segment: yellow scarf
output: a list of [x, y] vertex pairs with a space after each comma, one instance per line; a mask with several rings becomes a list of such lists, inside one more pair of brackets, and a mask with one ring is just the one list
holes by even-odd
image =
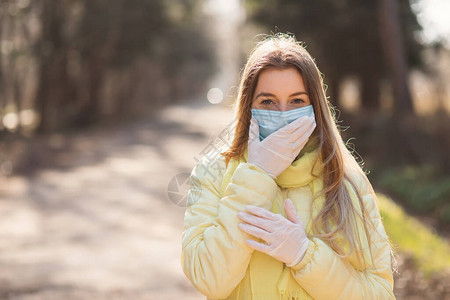
[[[251, 291], [244, 291], [244, 293], [251, 293], [251, 299], [265, 300], [282, 299], [312, 299], [312, 297], [299, 285], [290, 272], [290, 268], [285, 266], [285, 264], [266, 254], [255, 250], [250, 261], [249, 267], [251, 286]], [[319, 153], [317, 149], [313, 149], [305, 147], [296, 159], [283, 173], [279, 175], [275, 181], [278, 185], [284, 188], [289, 188], [300, 187], [308, 185], [313, 195], [319, 192], [323, 187], [322, 175], [317, 178], [312, 177], [311, 172], [314, 160]], [[246, 148], [243, 158], [237, 159], [231, 159], [225, 172], [221, 188], [222, 194], [228, 184], [232, 175], [239, 164], [247, 162], [248, 152]], [[315, 216], [324, 202], [324, 197], [319, 197], [314, 203], [312, 215]], [[271, 211], [277, 213], [284, 215], [284, 207], [279, 207], [277, 201], [274, 201]], [[315, 166], [314, 174], [321, 174], [322, 170], [320, 168], [321, 158]], [[311, 233], [310, 222], [305, 230], [307, 234]], [[276, 285], [270, 284], [276, 281]], [[295, 198], [290, 200], [295, 202]], [[244, 299], [250, 299], [249, 296]]]

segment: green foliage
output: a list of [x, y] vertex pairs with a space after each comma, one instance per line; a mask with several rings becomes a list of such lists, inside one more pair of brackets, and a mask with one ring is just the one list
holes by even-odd
[[377, 172], [378, 175], [376, 181], [378, 186], [384, 188], [392, 193], [406, 206], [415, 212], [423, 214], [430, 214], [438, 219], [440, 222], [450, 224], [450, 207], [449, 203], [450, 195], [450, 177], [438, 174], [435, 167], [431, 165], [427, 165], [422, 167], [413, 166], [399, 167]]
[[421, 223], [417, 220], [405, 213], [402, 208], [386, 196], [378, 193], [378, 205], [386, 232], [395, 246], [397, 251], [411, 254], [414, 262], [419, 269], [423, 271], [426, 277], [435, 272], [450, 271], [450, 244]]

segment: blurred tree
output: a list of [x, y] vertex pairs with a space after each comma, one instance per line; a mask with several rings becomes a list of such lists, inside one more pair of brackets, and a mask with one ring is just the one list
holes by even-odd
[[[146, 52], [153, 41], [153, 35], [159, 28], [163, 28], [168, 25], [168, 21], [165, 17], [161, 1], [131, 1], [117, 0], [113, 1], [97, 0], [59, 1], [53, 0], [44, 0], [42, 4], [41, 20], [43, 25], [42, 36], [37, 42], [37, 59], [40, 64], [39, 88], [36, 98], [42, 120], [39, 127], [39, 131], [51, 131], [61, 127], [90, 125], [101, 117], [101, 93], [104, 82], [110, 68], [123, 69], [137, 57], [144, 54], [152, 55]], [[79, 69], [76, 78], [70, 78], [68, 73], [69, 67], [69, 54], [76, 58]], [[126, 97], [117, 105], [122, 113], [127, 112]], [[62, 32], [65, 26], [68, 32]]]
[[[102, 85], [105, 81], [108, 69], [113, 68], [121, 70], [125, 69], [138, 57], [142, 55], [152, 55], [150, 46], [155, 40], [154, 35], [160, 29], [170, 25], [164, 13], [164, 8], [161, 1], [135, 1], [117, 0], [113, 1], [101, 0], [82, 0], [84, 12], [78, 26], [76, 50], [79, 54], [80, 63], [84, 76], [81, 77], [84, 97], [80, 110], [75, 120], [75, 126], [92, 124], [100, 117], [100, 106]], [[122, 113], [127, 112], [127, 102], [131, 99], [124, 95], [118, 102], [117, 108]]]
[[[310, 1], [302, 0], [266, 0], [260, 1], [248, 0], [245, 1], [251, 20], [269, 28], [276, 26], [282, 31], [288, 30], [296, 35], [298, 39], [305, 42], [310, 53], [317, 59], [319, 68], [325, 74], [324, 81], [328, 88], [327, 92], [332, 103], [339, 105], [339, 85], [347, 76], [356, 76], [360, 82], [362, 108], [368, 111], [378, 111], [380, 107], [381, 82], [386, 75], [387, 65], [383, 56], [379, 25], [377, 1], [341, 0], [337, 1], [325, 0]], [[421, 29], [410, 7], [408, 0], [400, 0], [400, 25], [402, 34], [404, 34], [403, 47], [408, 50], [406, 54], [408, 66], [418, 68], [424, 68], [420, 56], [422, 45], [417, 42], [414, 37], [414, 32]]]
[[408, 81], [408, 72], [404, 56], [403, 37], [401, 30], [397, 0], [379, 0], [379, 25], [382, 44], [388, 67], [389, 67], [392, 80], [392, 85], [395, 102], [394, 103], [394, 109], [397, 116], [414, 112]]
[[67, 17], [66, 8], [69, 1], [42, 0], [41, 5], [41, 38], [36, 41], [35, 48], [35, 53], [38, 65], [38, 85], [35, 105], [41, 119], [38, 131], [47, 131], [54, 130], [59, 124], [64, 114], [61, 110], [64, 106], [64, 101], [73, 101], [74, 97], [73, 94], [74, 88], [69, 78], [68, 69], [68, 56], [70, 49], [63, 32], [64, 28], [63, 25]]
[[[7, 87], [6, 93], [0, 94], [0, 122], [3, 116], [5, 107], [13, 103], [17, 114], [24, 108], [22, 102], [39, 114], [37, 132], [43, 133], [92, 124], [110, 118], [121, 119], [165, 103], [174, 102], [181, 98], [190, 98], [206, 89], [207, 79], [214, 71], [214, 54], [211, 50], [210, 42], [202, 28], [201, 20], [198, 16], [201, 0], [127, 0], [59, 0], [25, 1], [0, 0], [0, 42], [2, 46], [0, 56], [0, 75], [0, 84]], [[20, 54], [33, 64], [30, 73], [18, 72], [17, 67], [25, 65], [16, 59], [20, 49]], [[24, 99], [25, 82], [32, 82], [33, 90], [26, 95], [35, 95], [30, 99]], [[6, 86], [4, 77], [9, 77]]]
[[[2, 38], [4, 18], [4, 14], [3, 9], [1, 9], [0, 12], [1, 17], [0, 18], [0, 117], [4, 115], [4, 109], [6, 105], [5, 101], [6, 99], [4, 91], [3, 67], [2, 69], [3, 63], [2, 64], [3, 57], [1, 48], [2, 44], [1, 43], [3, 39]], [[3, 122], [0, 121], [0, 132], [4, 131], [3, 130]], [[4, 0], [0, 0], [0, 8], [4, 7]]]
[[172, 80], [173, 85], [170, 91], [170, 97], [173, 101], [180, 102], [183, 94], [189, 94], [194, 95], [205, 92], [201, 86], [205, 86], [206, 80], [219, 70], [218, 62], [213, 43], [208, 39], [208, 34], [204, 27], [207, 26], [199, 16], [204, 0], [166, 0], [167, 6], [172, 17], [176, 20], [171, 27], [165, 29], [165, 35], [160, 35], [157, 44], [157, 50], [165, 55], [161, 55], [164, 75]]
[[10, 114], [5, 128], [1, 117], [14, 111], [10, 108], [14, 106], [17, 113], [22, 107], [24, 102], [23, 97], [24, 92], [21, 83], [20, 78], [24, 73], [27, 66], [27, 61], [23, 58], [28, 54], [25, 47], [29, 46], [18, 36], [27, 36], [27, 25], [24, 21], [25, 17], [29, 12], [29, 6], [27, 2], [21, 2], [9, 0], [1, 0], [0, 3], [0, 130], [0, 135], [17, 122], [17, 126], [13, 129], [20, 133], [21, 127], [19, 120]]

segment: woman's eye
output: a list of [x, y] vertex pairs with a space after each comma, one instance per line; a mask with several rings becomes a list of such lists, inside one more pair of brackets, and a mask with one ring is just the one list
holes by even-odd
[[270, 102], [273, 100], [267, 99], [263, 100], [262, 99], [261, 104], [267, 105], [271, 103]]
[[301, 99], [294, 99], [294, 101], [293, 99], [294, 103], [301, 103], [305, 102]]

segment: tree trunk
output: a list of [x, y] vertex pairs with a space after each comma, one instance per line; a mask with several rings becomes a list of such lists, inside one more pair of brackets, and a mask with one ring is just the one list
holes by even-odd
[[386, 63], [389, 69], [392, 82], [394, 101], [394, 116], [400, 116], [413, 113], [413, 106], [408, 83], [408, 75], [402, 36], [400, 29], [399, 13], [397, 0], [378, 0], [379, 27], [382, 47], [385, 55]]
[[70, 80], [67, 70], [68, 58], [68, 50], [62, 32], [62, 25], [64, 18], [64, 2], [60, 1], [47, 0], [42, 2], [42, 11], [41, 15], [42, 25], [42, 36], [37, 46], [38, 68], [38, 87], [35, 101], [37, 109], [40, 115], [40, 122], [37, 131], [41, 133], [54, 131], [61, 128], [62, 123], [66, 118], [63, 106], [67, 99], [71, 95]]
[[360, 74], [361, 86], [361, 105], [364, 111], [370, 113], [378, 113], [380, 109], [380, 98], [381, 94], [380, 83], [380, 77], [375, 70], [370, 69]]

